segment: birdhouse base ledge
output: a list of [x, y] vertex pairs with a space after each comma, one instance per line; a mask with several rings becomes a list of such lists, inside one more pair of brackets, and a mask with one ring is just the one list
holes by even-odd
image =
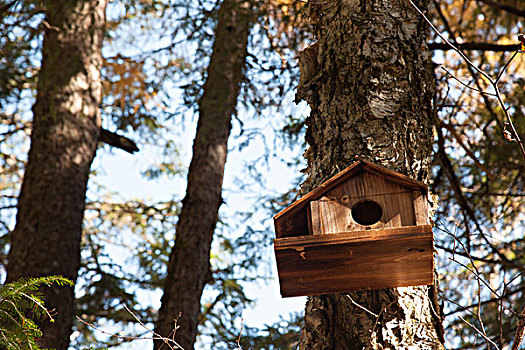
[[432, 227], [428, 225], [418, 225], [414, 226], [401, 227], [318, 235], [308, 235], [295, 237], [275, 238], [274, 243], [282, 297], [286, 297], [337, 293], [348, 291], [391, 288], [433, 284], [433, 240]]

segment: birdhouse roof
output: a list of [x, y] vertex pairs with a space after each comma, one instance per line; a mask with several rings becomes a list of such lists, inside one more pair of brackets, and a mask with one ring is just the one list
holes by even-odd
[[307, 194], [274, 216], [274, 220], [277, 224], [280, 218], [294, 216], [300, 211], [303, 211], [309, 202], [320, 199], [327, 192], [346, 181], [360, 172], [369, 172], [401, 185], [402, 186], [415, 190], [419, 190], [424, 192], [428, 192], [428, 187], [425, 183], [416, 180], [397, 172], [378, 165], [364, 159], [360, 159], [339, 173], [335, 175]]

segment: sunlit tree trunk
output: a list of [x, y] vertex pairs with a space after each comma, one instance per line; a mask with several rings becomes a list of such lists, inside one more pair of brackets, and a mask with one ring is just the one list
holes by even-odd
[[[219, 10], [215, 39], [203, 95], [199, 102], [199, 116], [196, 136], [193, 146], [193, 157], [189, 168], [187, 189], [177, 227], [175, 245], [170, 256], [162, 303], [155, 329], [158, 334], [167, 337], [173, 332], [175, 318], [179, 327], [176, 332], [175, 340], [187, 350], [193, 349], [196, 337], [200, 308], [200, 301], [204, 285], [211, 280], [210, 261], [210, 252], [212, 239], [218, 218], [218, 210], [222, 200], [222, 184], [227, 152], [227, 142], [231, 128], [231, 118], [235, 110], [247, 52], [247, 44], [251, 18], [250, 3], [244, 0], [224, 0]], [[162, 344], [161, 340], [155, 343], [157, 350]]]
[[[421, 181], [427, 181], [430, 175], [432, 135], [432, 100], [434, 83], [429, 53], [426, 46], [428, 26], [406, 0], [337, 0], [311, 3], [311, 10], [318, 19], [317, 27], [319, 41], [300, 54], [301, 79], [296, 98], [306, 100], [312, 109], [307, 121], [307, 140], [310, 146], [306, 153], [309, 176], [303, 187], [308, 191], [354, 162], [357, 155]], [[308, 298], [299, 349], [304, 350], [337, 349], [442, 349], [442, 330], [433, 288], [428, 286], [413, 287], [317, 296]], [[429, 0], [419, 0], [418, 5], [427, 10]]]
[[[75, 281], [80, 261], [80, 241], [86, 189], [90, 167], [96, 151], [100, 127], [100, 117], [99, 104], [101, 100], [100, 70], [102, 65], [101, 48], [105, 18], [106, 0], [73, 1], [69, 0], [42, 1], [45, 18], [44, 24], [46, 28], [42, 52], [42, 62], [38, 80], [36, 101], [33, 107], [33, 123], [30, 151], [18, 204], [17, 222], [11, 237], [11, 246], [8, 258], [7, 281], [13, 281], [25, 276], [61, 275]], [[74, 316], [73, 300], [74, 292], [72, 287], [53, 287], [44, 291], [47, 306], [54, 311], [56, 321], [43, 320], [39, 323], [44, 334], [39, 344], [46, 348], [67, 349]]]

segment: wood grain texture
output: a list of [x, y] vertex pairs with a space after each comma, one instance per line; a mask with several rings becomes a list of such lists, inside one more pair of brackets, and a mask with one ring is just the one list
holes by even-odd
[[413, 192], [413, 202], [415, 215], [415, 219], [416, 225], [426, 225], [430, 224], [429, 215], [429, 206], [428, 199], [427, 195], [419, 192]]
[[[372, 228], [386, 227], [407, 226], [415, 224], [415, 217], [412, 191], [426, 195], [428, 187], [423, 183], [360, 158], [359, 160], [331, 178], [279, 213], [274, 216], [274, 224], [277, 238], [303, 235], [306, 228], [313, 234], [340, 232], [339, 225], [349, 225], [354, 229], [361, 229], [365, 228], [352, 220], [340, 219], [346, 216], [351, 208], [350, 204], [367, 198], [375, 200], [384, 206], [383, 210], [387, 209], [385, 213], [385, 221]], [[312, 201], [322, 201], [318, 205], [314, 204], [315, 210], [324, 215], [329, 214], [333, 219], [331, 223], [315, 221], [315, 225], [325, 225], [326, 230], [322, 228], [314, 229], [312, 220], [307, 216], [307, 211], [312, 209]], [[336, 198], [340, 205], [324, 203]], [[345, 198], [350, 199], [345, 204]], [[345, 211], [344, 206], [350, 207]], [[421, 204], [418, 208], [422, 210]], [[398, 215], [394, 212], [399, 211]]]
[[[312, 216], [311, 220], [312, 226], [311, 234], [321, 234], [336, 233], [354, 230], [375, 229], [392, 227], [411, 226], [416, 224], [415, 215], [414, 197], [420, 198], [421, 192], [410, 189], [371, 173], [361, 172], [329, 191], [318, 200], [310, 202], [309, 208]], [[353, 219], [352, 211], [355, 205], [366, 200], [377, 203], [382, 208], [382, 216], [377, 223], [370, 225], [361, 225]], [[425, 216], [429, 213], [422, 204], [417, 207], [417, 216]]]
[[433, 237], [430, 225], [410, 227], [410, 233], [402, 233], [406, 228], [397, 228], [333, 234], [275, 239], [274, 243], [282, 297], [306, 295], [316, 295], [366, 289], [378, 289], [433, 284]]
[[274, 244], [275, 250], [294, 248], [293, 249], [299, 248], [299, 249], [313, 245], [324, 245], [337, 244], [351, 240], [369, 240], [389, 238], [393, 239], [407, 235], [424, 233], [427, 234], [432, 232], [432, 226], [428, 225], [420, 225], [422, 226], [400, 227], [396, 228], [376, 229], [344, 232], [336, 234], [332, 234], [312, 236], [307, 235], [296, 237], [292, 237], [278, 238], [274, 239]]

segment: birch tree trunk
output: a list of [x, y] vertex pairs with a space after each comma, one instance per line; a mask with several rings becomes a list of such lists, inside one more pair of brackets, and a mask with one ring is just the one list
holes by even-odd
[[[27, 276], [61, 275], [75, 281], [80, 263], [80, 242], [86, 189], [90, 167], [96, 151], [100, 127], [100, 117], [99, 104], [101, 100], [100, 70], [102, 65], [101, 49], [105, 19], [106, 0], [86, 0], [82, 1], [56, 0], [42, 2], [46, 17], [44, 23], [46, 27], [42, 52], [42, 62], [38, 80], [36, 101], [33, 107], [33, 125], [29, 155], [18, 203], [17, 222], [11, 237], [11, 246], [8, 258], [7, 277], [8, 282]], [[54, 324], [46, 320], [38, 322], [44, 334], [39, 343], [45, 348], [67, 349], [74, 315], [73, 300], [75, 291], [70, 287], [52, 287], [44, 290], [46, 304], [56, 315]]]
[[[218, 21], [213, 48], [203, 95], [199, 103], [199, 117], [196, 135], [193, 146], [193, 156], [189, 168], [187, 189], [178, 223], [174, 248], [170, 255], [166, 280], [155, 331], [165, 337], [171, 337], [176, 319], [178, 328], [174, 338], [184, 349], [189, 350], [194, 348], [200, 312], [200, 301], [204, 285], [212, 279], [210, 268], [210, 254], [211, 244], [218, 217], [218, 212], [222, 199], [222, 184], [227, 152], [227, 142], [231, 128], [231, 117], [235, 110], [247, 52], [247, 46], [251, 17], [250, 2], [245, 0], [224, 0], [219, 10]], [[164, 342], [158, 340], [155, 344], [155, 349], [159, 349]]]
[[[427, 25], [406, 0], [334, 0], [310, 5], [314, 15], [318, 16], [318, 42], [302, 52], [300, 56], [301, 79], [296, 97], [307, 101], [311, 108], [306, 136], [309, 147], [306, 153], [309, 176], [303, 187], [306, 193], [355, 161], [355, 156], [359, 156], [426, 183], [430, 174], [433, 112], [431, 104], [434, 88], [433, 72], [426, 42], [428, 32]], [[299, 349], [304, 350], [337, 349], [443, 349], [442, 327], [435, 300], [434, 288], [425, 286], [316, 296], [308, 299], [305, 312], [305, 319]], [[428, 8], [429, 0], [419, 0], [418, 4], [423, 11]]]

